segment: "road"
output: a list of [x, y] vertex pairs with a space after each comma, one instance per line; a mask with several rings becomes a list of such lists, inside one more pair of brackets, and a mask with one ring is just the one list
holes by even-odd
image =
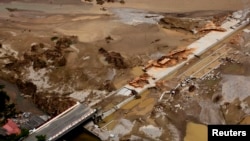
[[[240, 22], [234, 19], [233, 19], [225, 23], [223, 27], [228, 30], [226, 31], [228, 32], [211, 32], [207, 35], [190, 45], [189, 48], [195, 48], [195, 52], [194, 54], [201, 56], [205, 53], [212, 50], [213, 48], [213, 53], [210, 54], [203, 58], [197, 60], [195, 56], [196, 55], [189, 56], [188, 60], [181, 63], [173, 67], [160, 69], [162, 68], [153, 68], [148, 71], [148, 73], [156, 79], [155, 81], [149, 80], [150, 84], [141, 88], [140, 89], [131, 87], [127, 85], [125, 87], [136, 90], [138, 93], [142, 93], [146, 91], [147, 91], [147, 87], [152, 85], [155, 82], [161, 79], [166, 79], [170, 74], [172, 78], [174, 78], [179, 77], [180, 81], [187, 76], [194, 75], [197, 77], [202, 77], [213, 69], [213, 68], [218, 66], [222, 62], [219, 62], [219, 58], [224, 57], [226, 54], [230, 49], [225, 46], [220, 44], [223, 43], [223, 42], [239, 31], [249, 23], [238, 26], [238, 27], [233, 29], [230, 27], [236, 25]], [[125, 100], [123, 99], [119, 104], [113, 104], [117, 106], [115, 106], [104, 113], [106, 117], [110, 115], [123, 106], [133, 100], [133, 98], [129, 97], [127, 98], [130, 100]], [[184, 65], [195, 59], [196, 59], [192, 66], [188, 66]], [[108, 118], [110, 120], [106, 121], [108, 123], [114, 119]], [[129, 92], [125, 91], [123, 92], [125, 95]], [[117, 103], [117, 100], [112, 100], [114, 101]], [[114, 102], [110, 101], [108, 102], [112, 103]], [[101, 125], [105, 127], [107, 125]], [[182, 69], [185, 68], [187, 69]], [[178, 71], [181, 70], [183, 71]]]
[[68, 132], [75, 127], [79, 125], [91, 117], [95, 112], [95, 110], [91, 109], [88, 107], [84, 105], [80, 104], [78, 104], [75, 108], [62, 115], [61, 115], [45, 126], [43, 128], [39, 129], [26, 138], [25, 141], [35, 141], [37, 135], [46, 135], [46, 138], [49, 140], [55, 140], [62, 136], [63, 135]]
[[204, 58], [202, 58], [196, 63], [192, 66], [190, 67], [185, 71], [176, 77], [182, 80], [186, 78], [184, 77], [190, 76], [197, 77], [195, 78], [200, 78], [204, 76], [206, 74], [211, 70], [212, 70], [217, 67], [217, 66], [221, 64], [220, 59], [221, 58], [225, 57], [225, 56], [231, 49], [224, 44], [217, 49], [211, 54], [207, 56]]

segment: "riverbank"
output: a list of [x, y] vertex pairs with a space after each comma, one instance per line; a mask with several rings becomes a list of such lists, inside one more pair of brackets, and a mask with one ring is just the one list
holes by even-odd
[[24, 112], [29, 112], [36, 115], [43, 115], [46, 113], [42, 111], [35, 105], [35, 104], [28, 100], [24, 98], [21, 94], [21, 93], [16, 85], [11, 83], [4, 80], [1, 80], [0, 78], [0, 85], [4, 85], [4, 91], [6, 91], [6, 92], [10, 98], [10, 100], [14, 103], [17, 110], [17, 111]]

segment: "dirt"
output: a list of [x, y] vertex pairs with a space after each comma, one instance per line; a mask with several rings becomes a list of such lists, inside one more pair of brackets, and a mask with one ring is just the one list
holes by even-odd
[[186, 130], [187, 136], [185, 136], [184, 141], [190, 141], [194, 140], [205, 141], [207, 140], [207, 127], [205, 125], [193, 123], [191, 122], [190, 121], [187, 125], [187, 132]]
[[105, 61], [112, 65], [113, 65], [114, 68], [119, 69], [125, 69], [127, 68], [127, 64], [125, 63], [124, 59], [121, 55], [120, 53], [114, 52], [109, 52], [102, 48], [101, 48], [97, 51], [105, 57]]
[[226, 30], [220, 27], [220, 26], [225, 19], [231, 14], [231, 12], [219, 11], [212, 13], [201, 11], [199, 17], [198, 15], [194, 16], [196, 12], [192, 13], [193, 12], [187, 13], [169, 14], [165, 14], [165, 17], [160, 20], [160, 24], [165, 28], [174, 28], [191, 32], [192, 33], [197, 34], [197, 33], [201, 34], [208, 31], [212, 31], [212, 30], [224, 32]]
[[[229, 2], [224, 0], [219, 1], [207, 1], [201, 2], [197, 0], [191, 3], [171, 0], [167, 1], [163, 0], [156, 1], [127, 0], [122, 5], [119, 0], [114, 3], [105, 2], [100, 6], [95, 3], [63, 0], [43, 1], [33, 0], [13, 2], [9, 0], [1, 1], [0, 9], [2, 13], [0, 17], [0, 56], [1, 79], [7, 80], [18, 85], [24, 97], [36, 104], [39, 108], [53, 116], [57, 115], [76, 102], [68, 97], [75, 92], [90, 89], [92, 93], [86, 97], [85, 103], [91, 103], [100, 99], [101, 103], [93, 106], [96, 107], [104, 105], [107, 110], [126, 97], [119, 96], [103, 99], [107, 94], [130, 82], [139, 86], [146, 84], [145, 77], [147, 77], [141, 68], [145, 67], [149, 60], [157, 60], [154, 64], [169, 67], [184, 60], [193, 51], [182, 49], [212, 29], [223, 32], [219, 27], [225, 16], [232, 11], [243, 7], [241, 2], [234, 0]], [[173, 87], [179, 80], [173, 79], [165, 82], [160, 89], [152, 89], [146, 92], [139, 98], [134, 100], [131, 105], [127, 105], [108, 118], [117, 120], [109, 126], [110, 130], [114, 128], [121, 129], [125, 127], [116, 126], [116, 123], [130, 123], [131, 132], [127, 132], [124, 136], [120, 134], [121, 139], [137, 138], [152, 139], [150, 132], [163, 131], [156, 136], [160, 140], [180, 140], [186, 136], [187, 120], [200, 124], [220, 123], [239, 123], [248, 112], [246, 105], [250, 102], [247, 98], [242, 101], [236, 100], [231, 103], [220, 103], [223, 99], [219, 83], [221, 79], [198, 81], [179, 89], [179, 94], [174, 95], [166, 94], [161, 102], [157, 102], [163, 91]], [[121, 8], [121, 7], [142, 9], [145, 14], [154, 13], [165, 16], [163, 24], [153, 24], [145, 23], [129, 24], [121, 20], [112, 12], [112, 8]], [[249, 71], [247, 63], [249, 58], [241, 52], [250, 51], [247, 47], [238, 49], [241, 53], [235, 56], [235, 61], [225, 59], [227, 63], [218, 70], [225, 74], [247, 75]], [[239, 39], [246, 42], [246, 37], [234, 39], [230, 42], [236, 48], [243, 42], [234, 42]], [[96, 90], [102, 90], [108, 92], [104, 94], [97, 94]], [[202, 33], [194, 35], [193, 31]], [[235, 115], [225, 114], [229, 111]], [[119, 120], [123, 117], [127, 120]], [[168, 29], [162, 28], [167, 25]], [[238, 65], [237, 61], [243, 62]], [[213, 11], [215, 10], [226, 10], [224, 11]], [[198, 19], [189, 20], [194, 17]], [[211, 22], [202, 22], [207, 20]]]
[[[221, 60], [222, 65], [218, 68], [212, 71], [203, 78], [187, 79], [178, 89], [178, 93], [174, 94], [167, 92], [162, 98], [160, 102], [158, 100], [164, 91], [170, 91], [178, 84], [173, 81], [180, 81], [175, 76], [178, 76], [178, 72], [172, 79], [163, 81], [158, 89], [150, 89], [143, 93], [141, 99], [131, 101], [104, 121], [109, 122], [110, 119], [117, 120], [121, 117], [135, 122], [132, 132], [123, 136], [124, 139], [131, 139], [137, 137], [137, 139], [153, 139], [150, 134], [147, 134], [139, 128], [145, 128], [150, 125], [163, 129], [164, 133], [157, 137], [158, 140], [191, 140], [199, 138], [201, 140], [206, 140], [207, 137], [206, 132], [207, 128], [206, 125], [213, 124], [246, 124], [248, 121], [249, 107], [248, 80], [249, 75], [248, 72], [248, 63], [247, 59], [248, 53], [243, 53], [242, 49], [248, 42], [245, 36], [243, 36], [244, 40], [241, 47], [232, 45], [228, 39], [227, 43], [232, 49]], [[117, 123], [112, 123], [113, 126], [108, 129], [111, 133], [116, 124]], [[243, 50], [248, 50], [245, 46]], [[236, 34], [234, 37], [238, 38]]]

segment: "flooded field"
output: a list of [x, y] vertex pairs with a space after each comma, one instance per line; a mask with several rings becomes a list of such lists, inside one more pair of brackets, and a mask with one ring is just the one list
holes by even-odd
[[23, 93], [21, 93], [16, 85], [6, 81], [0, 79], [0, 85], [4, 85], [4, 90], [6, 91], [10, 98], [13, 103], [15, 103], [17, 110], [17, 111], [24, 112], [30, 112], [36, 115], [44, 115], [45, 113], [46, 112], [42, 111], [38, 108], [37, 107], [34, 103], [32, 103], [27, 99], [20, 95]]
[[[83, 4], [83, 3], [79, 5], [72, 5], [68, 4], [64, 5], [57, 5], [46, 3], [32, 3], [14, 2], [9, 2], [11, 3], [0, 4], [0, 11], [6, 13], [7, 13], [7, 9], [5, 8], [12, 8], [12, 9], [32, 11], [43, 12], [49, 14], [69, 14], [67, 13], [77, 14], [82, 13], [80, 14], [92, 13], [94, 14], [96, 10], [96, 13], [100, 13], [101, 12], [95, 9], [91, 9], [94, 8], [90, 5], [92, 4]], [[65, 10], [66, 9], [68, 10]]]
[[[113, 110], [112, 114], [96, 123], [91, 125], [89, 130], [97, 135], [103, 140], [117, 140], [196, 141], [206, 141], [207, 124], [248, 124], [250, 111], [249, 78], [249, 48], [248, 37], [240, 31], [202, 55], [194, 55], [193, 51], [185, 48], [211, 31], [225, 32], [220, 26], [221, 20], [230, 15], [232, 11], [245, 7], [249, 3], [236, 0], [205, 1], [195, 0], [191, 2], [171, 0], [127, 0], [123, 3], [119, 1], [112, 3], [106, 2], [102, 5], [96, 4], [96, 1], [90, 2], [75, 0], [56, 0], [50, 1], [26, 0], [16, 2], [9, 0], [0, 1], [0, 72], [1, 78], [11, 80], [13, 84], [0, 80], [0, 83], [4, 84], [11, 98], [16, 105], [18, 110], [31, 112], [39, 115], [44, 113], [40, 109], [54, 116], [71, 106], [76, 100], [104, 111]], [[150, 82], [138, 76], [146, 75], [147, 71], [146, 66], [163, 69], [172, 67], [186, 59], [192, 54], [195, 58], [176, 71], [160, 80], [140, 94], [133, 92], [127, 96], [114, 93], [122, 87], [132, 81], [138, 79], [146, 84]], [[62, 140], [83, 141], [94, 141], [101, 140], [80, 126], [63, 137]], [[118, 103], [135, 94], [135, 98], [119, 108], [116, 107]], [[222, 51], [217, 51], [221, 44], [227, 45]], [[200, 21], [210, 21], [209, 24], [199, 25]], [[15, 84], [19, 84], [22, 91], [23, 97]], [[216, 64], [208, 65], [207, 64], [216, 60]], [[201, 32], [192, 32], [194, 29]]]
[[202, 141], [207, 141], [208, 136], [207, 133], [207, 127], [206, 125], [198, 124], [192, 122], [188, 122], [187, 124], [186, 131], [186, 136], [184, 137], [184, 141], [195, 141], [193, 140]]
[[59, 139], [61, 141], [101, 141], [101, 140], [90, 132], [85, 129], [80, 125], [80, 126], [71, 131], [67, 134]]

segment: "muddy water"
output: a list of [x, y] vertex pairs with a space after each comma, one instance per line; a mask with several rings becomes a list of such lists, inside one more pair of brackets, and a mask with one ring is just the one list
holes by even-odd
[[85, 129], [81, 126], [79, 126], [77, 127], [65, 135], [58, 140], [60, 141], [100, 141], [100, 139]]
[[19, 111], [28, 112], [32, 112], [34, 114], [40, 115], [44, 115], [45, 113], [43, 112], [34, 105], [36, 104], [34, 104], [28, 100], [21, 96], [21, 92], [18, 89], [16, 85], [0, 79], [0, 85], [4, 85], [5, 88], [4, 89], [7, 93], [11, 99], [12, 102], [16, 104], [16, 109]]
[[138, 116], [144, 116], [149, 114], [152, 110], [155, 103], [155, 99], [154, 98], [150, 98], [150, 92], [148, 91], [146, 91], [141, 94], [141, 97], [142, 98], [133, 100], [124, 105], [120, 108], [122, 110], [119, 112], [115, 112], [104, 119], [105, 123], [101, 123], [98, 125], [102, 128], [104, 128], [111, 131], [117, 129], [115, 129], [118, 124], [120, 124], [119, 122], [121, 118], [124, 118], [128, 120], [132, 121]]
[[207, 141], [207, 126], [205, 125], [195, 123], [191, 122], [188, 122], [187, 125], [186, 131], [186, 135], [184, 139], [184, 141]]
[[164, 17], [158, 14], [151, 14], [146, 11], [136, 9], [128, 8], [114, 8], [110, 10], [113, 12], [111, 13], [113, 13], [119, 18], [122, 23], [132, 25], [136, 25], [144, 23], [151, 24], [157, 24], [157, 22]]
[[249, 125], [250, 123], [250, 116], [247, 116], [239, 123], [245, 125]]
[[137, 66], [133, 68], [132, 68], [131, 72], [134, 76], [138, 76], [143, 74], [145, 72], [143, 72], [141, 67]]
[[[90, 9], [91, 11], [92, 6], [87, 4], [77, 5], [57, 5], [37, 3], [30, 3], [14, 2], [10, 2], [12, 3], [7, 3], [1, 4], [0, 2], [0, 12], [7, 12], [6, 8], [15, 8], [23, 10], [39, 11], [47, 13], [58, 13], [62, 14], [73, 13], [88, 13]], [[65, 10], [66, 9], [68, 10]]]

